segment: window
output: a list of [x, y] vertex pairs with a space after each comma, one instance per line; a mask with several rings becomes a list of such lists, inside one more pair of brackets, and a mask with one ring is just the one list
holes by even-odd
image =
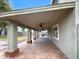
[[57, 40], [59, 40], [59, 25], [57, 23], [54, 27], [53, 25], [53, 31], [52, 29], [53, 34], [53, 38]]

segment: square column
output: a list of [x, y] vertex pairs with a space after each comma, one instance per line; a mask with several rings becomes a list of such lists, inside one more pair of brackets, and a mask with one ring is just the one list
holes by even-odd
[[31, 29], [28, 29], [28, 33], [27, 37], [28, 35], [28, 39], [27, 43], [32, 43], [32, 39], [31, 41], [32, 37]]
[[33, 40], [36, 40], [36, 31], [34, 29], [33, 36]]
[[16, 55], [18, 52], [19, 54], [19, 49], [17, 47], [17, 28], [16, 24], [10, 22], [8, 25], [7, 32], [8, 45], [8, 48], [6, 53], [5, 51], [5, 55], [8, 56], [12, 57]]
[[51, 39], [52, 37], [52, 31], [50, 27], [48, 30], [48, 39]]
[[22, 34], [25, 38], [26, 35], [25, 34], [25, 27], [22, 27]]
[[39, 32], [38, 31], [34, 31], [34, 35], [32, 36], [34, 36], [34, 40], [36, 40], [39, 36]]

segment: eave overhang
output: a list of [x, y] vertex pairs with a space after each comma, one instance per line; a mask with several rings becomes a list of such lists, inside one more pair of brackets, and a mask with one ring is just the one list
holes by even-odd
[[[38, 8], [31, 8], [31, 9], [22, 9], [22, 10], [15, 10], [15, 11], [11, 11], [11, 12], [4, 12], [4, 13], [0, 13], [0, 18], [2, 18], [0, 19], [1, 20], [1, 22], [9, 21], [10, 18], [9, 17], [19, 16], [19, 15], [27, 15], [30, 14], [31, 15], [31, 14], [35, 14], [35, 13], [49, 12], [49, 11], [53, 11], [53, 12], [57, 10], [62, 10], [62, 9], [69, 9], [69, 8], [74, 8], [75, 7], [75, 2], [70, 2], [70, 3], [63, 3], [63, 4], [58, 4], [58, 5], [50, 5], [50, 6], [38, 7]], [[23, 23], [19, 22], [19, 20], [17, 19], [15, 20], [14, 19], [11, 19], [12, 21], [16, 21], [17, 23], [21, 24], [27, 27], [32, 28], [32, 29], [37, 29], [37, 28], [34, 28], [34, 27], [30, 26], [22, 22]], [[1, 19], [3, 19], [2, 21]], [[8, 19], [6, 20], [6, 19]], [[25, 19], [25, 20], [27, 20]], [[6, 18], [6, 19], [5, 18]], [[16, 20], [17, 20], [17, 21]], [[41, 21], [41, 20], [40, 20]], [[45, 21], [45, 20], [44, 20]], [[38, 29], [39, 29], [39, 28]]]

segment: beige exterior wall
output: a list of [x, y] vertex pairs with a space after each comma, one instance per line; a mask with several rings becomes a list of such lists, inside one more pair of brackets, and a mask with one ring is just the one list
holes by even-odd
[[70, 2], [74, 2], [76, 0], [58, 0], [59, 3], [65, 3]]
[[76, 14], [75, 13], [76, 17], [76, 24], [79, 24], [79, 0], [76, 0], [75, 7], [75, 12]]
[[76, 56], [77, 58], [76, 53], [77, 55], [76, 44], [77, 44], [76, 41], [75, 36], [76, 38], [75, 33], [75, 25], [76, 27], [75, 20], [75, 14], [74, 10], [72, 11], [65, 17], [63, 17], [65, 18], [61, 20], [56, 24], [59, 24], [59, 40], [54, 39], [52, 35], [52, 29], [53, 28], [49, 29], [48, 34], [49, 32], [49, 40], [50, 38], [52, 42], [53, 41], [56, 46], [70, 59], [77, 59]]
[[75, 7], [75, 16], [77, 27], [76, 25], [77, 29], [77, 59], [79, 59], [79, 0], [76, 0]]
[[[55, 4], [67, 3], [71, 2], [75, 2], [77, 0], [55, 0], [54, 3]], [[51, 3], [52, 5], [53, 0], [51, 0], [50, 4]]]

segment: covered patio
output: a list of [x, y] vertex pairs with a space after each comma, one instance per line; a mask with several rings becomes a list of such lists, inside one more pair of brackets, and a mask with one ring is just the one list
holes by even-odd
[[[74, 2], [69, 3], [61, 4], [50, 6], [42, 7], [30, 9], [20, 10], [13, 11], [11, 12], [1, 13], [0, 18], [0, 22], [4, 22], [8, 24], [7, 35], [8, 33], [7, 37], [8, 41], [8, 47], [6, 52], [5, 53], [1, 52], [0, 58], [3, 59], [12, 59], [10, 58], [17, 59], [23, 59], [21, 58], [26, 59], [65, 59], [72, 58], [71, 54], [74, 53], [70, 51], [70, 48], [67, 52], [71, 53], [70, 54], [68, 57], [67, 53], [63, 51], [67, 50], [65, 48], [64, 50], [62, 49], [58, 49], [61, 48], [56, 45], [55, 46], [55, 42], [53, 43], [51, 39], [52, 39], [52, 35], [51, 31], [52, 32], [50, 28], [55, 25], [59, 23], [63, 22], [63, 18], [64, 19], [66, 20], [67, 18], [68, 20], [72, 18], [71, 16], [75, 16], [74, 15]], [[18, 48], [17, 44], [17, 25], [23, 26], [24, 28], [28, 28], [28, 36], [27, 40], [22, 43]], [[44, 30], [48, 30], [48, 36], [47, 38], [43, 37], [35, 39], [37, 40], [32, 41], [32, 34], [31, 30], [34, 30], [35, 35], [34, 33], [34, 35], [36, 38], [39, 32], [40, 31]], [[61, 28], [60, 34], [62, 34], [61, 31], [63, 31], [63, 28], [62, 27]], [[61, 41], [61, 37], [60, 36], [58, 40], [60, 39]], [[62, 50], [63, 52], [65, 53], [63, 53], [59, 50]], [[61, 36], [65, 37], [64, 36], [64, 35], [60, 35]], [[61, 27], [63, 25], [60, 24]], [[73, 22], [74, 17], [72, 20]], [[67, 47], [69, 48], [70, 45]], [[64, 21], [64, 22], [68, 22], [66, 21]], [[60, 44], [60, 45], [64, 46], [61, 44]], [[70, 47], [74, 48], [72, 46]], [[69, 22], [68, 25], [69, 27]], [[72, 12], [72, 15], [71, 14]], [[71, 44], [72, 45], [72, 42]], [[9, 57], [6, 57], [7, 56]]]
[[13, 59], [11, 58], [16, 59], [69, 59], [54, 45], [48, 38], [42, 37], [41, 38], [37, 38], [35, 41], [34, 40], [32, 44], [27, 44], [26, 41], [23, 42], [18, 45], [18, 46], [20, 50], [19, 54], [17, 56], [13, 57], [7, 57], [3, 55], [6, 55], [2, 52], [0, 52], [0, 58], [3, 59]]

